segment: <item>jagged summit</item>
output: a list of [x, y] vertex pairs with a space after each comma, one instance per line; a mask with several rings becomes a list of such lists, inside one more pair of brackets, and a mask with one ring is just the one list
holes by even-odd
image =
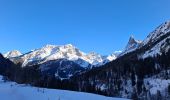
[[130, 36], [127, 46], [125, 47], [125, 51], [133, 50], [134, 49], [138, 47], [140, 43], [141, 45], [142, 41], [138, 40], [134, 40], [136, 39], [132, 36]]
[[125, 50], [128, 50], [134, 48], [134, 46], [139, 42], [135, 40], [133, 36], [130, 36], [128, 43]]
[[137, 40], [132, 36], [134, 35], [131, 35], [127, 44], [124, 50], [119, 56], [121, 56], [132, 51], [133, 51], [139, 47], [142, 42], [143, 41]]

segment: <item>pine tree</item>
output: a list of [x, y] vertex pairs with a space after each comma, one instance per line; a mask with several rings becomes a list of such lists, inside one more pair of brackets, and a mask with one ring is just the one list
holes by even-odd
[[157, 100], [162, 100], [162, 96], [160, 91], [158, 89], [157, 93], [156, 98], [157, 96]]
[[170, 83], [168, 86], [168, 93], [170, 96]]

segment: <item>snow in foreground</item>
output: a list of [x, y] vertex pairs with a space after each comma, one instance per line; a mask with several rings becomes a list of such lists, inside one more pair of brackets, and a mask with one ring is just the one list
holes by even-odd
[[127, 99], [115, 98], [107, 97], [93, 94], [80, 92], [67, 91], [63, 90], [48, 89], [33, 87], [25, 85], [21, 85], [17, 84], [14, 82], [3, 82], [2, 77], [1, 75], [0, 77], [0, 99], [3, 100], [125, 100]]

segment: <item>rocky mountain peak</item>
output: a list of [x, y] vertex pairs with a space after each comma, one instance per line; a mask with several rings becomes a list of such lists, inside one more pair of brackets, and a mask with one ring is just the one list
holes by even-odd
[[21, 52], [17, 50], [12, 50], [14, 51], [7, 52], [5, 55], [4, 53], [4, 57], [9, 58], [16, 57], [22, 55], [22, 53]]
[[141, 45], [142, 41], [136, 40], [135, 39], [133, 36], [130, 36], [128, 43], [125, 49], [125, 51], [127, 51], [137, 48], [139, 45], [140, 43]]

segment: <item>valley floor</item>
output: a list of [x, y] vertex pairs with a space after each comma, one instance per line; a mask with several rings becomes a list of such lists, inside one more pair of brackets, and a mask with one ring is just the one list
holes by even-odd
[[0, 76], [0, 99], [3, 100], [125, 100], [127, 99], [119, 98], [114, 98], [102, 96], [94, 94], [80, 92], [76, 92], [63, 90], [47, 89], [43, 88], [32, 87], [28, 85], [21, 84], [17, 84], [14, 82], [5, 82], [2, 80], [2, 76]]

